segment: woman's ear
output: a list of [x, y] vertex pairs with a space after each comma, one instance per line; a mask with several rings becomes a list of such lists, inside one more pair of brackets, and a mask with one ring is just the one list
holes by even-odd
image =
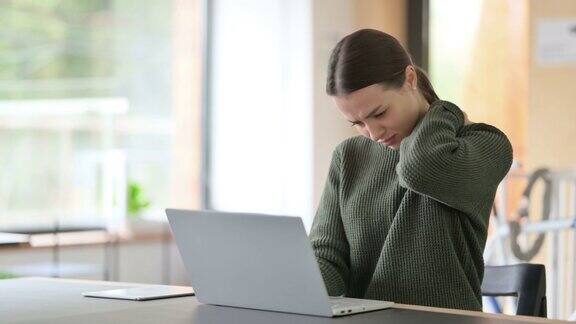
[[410, 90], [416, 90], [418, 82], [417, 77], [417, 73], [415, 69], [412, 65], [408, 65], [405, 70], [406, 77], [405, 80], [405, 86]]

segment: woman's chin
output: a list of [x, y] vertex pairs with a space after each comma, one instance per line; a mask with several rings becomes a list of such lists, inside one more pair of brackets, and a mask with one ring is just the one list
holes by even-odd
[[394, 150], [398, 150], [400, 146], [400, 144], [398, 143], [394, 143], [387, 145], [389, 144], [380, 143], [380, 145], [385, 146], [387, 148]]
[[389, 148], [394, 150], [398, 150], [400, 148], [400, 144], [403, 138], [399, 135], [394, 136], [396, 137], [392, 143], [386, 144], [385, 145]]

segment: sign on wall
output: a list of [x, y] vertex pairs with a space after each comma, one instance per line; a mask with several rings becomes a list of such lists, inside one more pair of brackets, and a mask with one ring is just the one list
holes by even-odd
[[572, 19], [554, 20], [541, 20], [537, 22], [536, 39], [536, 63], [541, 66], [571, 65], [576, 64], [576, 18]]

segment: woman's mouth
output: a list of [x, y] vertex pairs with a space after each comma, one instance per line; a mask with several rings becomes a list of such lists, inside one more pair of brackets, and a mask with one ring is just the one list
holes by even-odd
[[395, 141], [397, 134], [395, 134], [383, 140], [378, 140], [379, 143], [389, 146], [393, 144]]

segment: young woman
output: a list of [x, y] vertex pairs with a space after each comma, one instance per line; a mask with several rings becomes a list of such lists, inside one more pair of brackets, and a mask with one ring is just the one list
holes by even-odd
[[480, 289], [484, 270], [483, 251], [487, 237], [488, 220], [498, 184], [509, 170], [512, 162], [512, 147], [505, 134], [493, 126], [481, 123], [471, 123], [461, 109], [451, 102], [439, 100], [425, 73], [412, 63], [410, 56], [395, 38], [383, 32], [365, 29], [348, 35], [338, 43], [331, 54], [327, 82], [327, 91], [344, 117], [351, 122], [361, 135], [346, 140], [335, 149], [324, 191], [310, 233], [310, 239], [330, 296], [344, 295], [348, 297], [384, 300], [402, 303], [481, 311], [482, 305]]

